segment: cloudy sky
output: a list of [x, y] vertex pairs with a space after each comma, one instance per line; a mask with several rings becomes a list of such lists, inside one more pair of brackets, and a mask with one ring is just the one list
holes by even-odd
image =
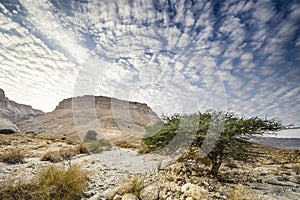
[[261, 0], [257, 1], [247, 0], [225, 0], [204, 1], [179, 0], [175, 1], [155, 0], [144, 1], [138, 0], [121, 0], [117, 1], [107, 0], [41, 0], [37, 1], [23, 0], [0, 0], [0, 88], [4, 89], [8, 98], [17, 102], [27, 104], [44, 111], [52, 111], [61, 100], [73, 96], [88, 94], [109, 96], [122, 99], [146, 103], [158, 113], [188, 113], [214, 108], [236, 112], [241, 115], [280, 118], [286, 123], [293, 123], [300, 127], [300, 2], [296, 0]]

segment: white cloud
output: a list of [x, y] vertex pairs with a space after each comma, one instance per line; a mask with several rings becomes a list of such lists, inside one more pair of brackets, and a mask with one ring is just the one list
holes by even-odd
[[[76, 94], [90, 93], [143, 102], [147, 103], [157, 111], [166, 113], [177, 112], [192, 112], [200, 109], [204, 110], [213, 106], [231, 109], [247, 116], [271, 114], [275, 116], [280, 116], [295, 121], [300, 111], [298, 98], [299, 90], [292, 88], [298, 88], [299, 71], [288, 73], [278, 65], [291, 66], [285, 58], [287, 54], [286, 44], [295, 38], [295, 46], [299, 47], [299, 37], [295, 35], [298, 29], [297, 20], [299, 5], [292, 4], [289, 8], [290, 12], [285, 19], [282, 13], [276, 13], [274, 5], [271, 1], [226, 1], [221, 3], [218, 14], [212, 3], [197, 1], [195, 7], [183, 0], [170, 3], [176, 8], [175, 16], [168, 15], [168, 8], [162, 7], [160, 12], [156, 11], [152, 2], [134, 0], [131, 5], [118, 1], [91, 1], [84, 6], [89, 12], [81, 12], [79, 8], [68, 10], [72, 15], [67, 14], [59, 8], [54, 8], [52, 4], [41, 1], [21, 1], [29, 14], [26, 18], [25, 28], [13, 21], [13, 15], [0, 4], [2, 10], [0, 38], [1, 48], [0, 57], [1, 85], [13, 99], [46, 109], [46, 101], [50, 100], [53, 105], [63, 98]], [[83, 37], [89, 37], [92, 42], [87, 45]], [[271, 27], [270, 22], [277, 23]], [[287, 112], [290, 108], [294, 112]], [[77, 84], [83, 84], [80, 88]]]

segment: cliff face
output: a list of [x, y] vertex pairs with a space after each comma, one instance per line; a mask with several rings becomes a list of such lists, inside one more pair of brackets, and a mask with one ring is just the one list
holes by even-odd
[[1, 89], [0, 90], [0, 129], [10, 129], [15, 131], [19, 131], [17, 124], [22, 121], [27, 120], [32, 118], [43, 114], [43, 112], [39, 110], [34, 109], [30, 106], [16, 103], [16, 102], [10, 100], [5, 96], [5, 92]]
[[104, 137], [116, 141], [127, 141], [131, 142], [142, 137], [145, 133], [144, 127], [160, 121], [159, 117], [145, 104], [134, 102], [125, 101], [113, 98], [100, 96], [82, 96], [84, 97], [69, 98], [61, 101], [54, 111], [35, 118], [24, 121], [18, 124], [21, 130], [25, 132], [33, 132], [59, 136], [68, 138], [81, 137], [82, 139], [88, 130], [94, 130], [99, 133], [99, 137]]

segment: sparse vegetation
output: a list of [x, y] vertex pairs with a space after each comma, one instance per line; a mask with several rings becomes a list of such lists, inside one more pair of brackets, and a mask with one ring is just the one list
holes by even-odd
[[78, 151], [79, 154], [90, 154], [90, 152], [88, 148], [82, 143], [81, 143], [76, 146], [76, 147]]
[[123, 148], [134, 148], [132, 149], [137, 148], [137, 145], [130, 143], [126, 142], [128, 141], [122, 141], [124, 142], [113, 143], [117, 146]]
[[17, 179], [9, 178], [2, 182], [0, 182], [0, 199], [11, 200], [19, 199], [20, 200], [37, 200], [41, 199], [46, 200], [59, 200], [63, 199], [66, 200], [81, 199], [83, 192], [86, 187], [89, 175], [89, 173], [82, 171], [81, 167], [77, 165], [73, 165], [68, 168], [60, 166], [56, 166], [52, 165], [52, 166], [42, 170], [31, 180]]
[[73, 156], [83, 153], [89, 154], [89, 150], [82, 144], [77, 145], [79, 146], [71, 147], [62, 147], [61, 149], [57, 150], [48, 151], [42, 156], [41, 160], [44, 161], [50, 161], [54, 163], [56, 163], [65, 160], [71, 160]]
[[104, 151], [109, 150], [113, 147], [112, 146], [111, 142], [107, 140], [102, 138], [103, 139], [99, 139], [91, 143], [87, 143], [87, 146], [90, 152], [95, 153], [100, 153]]
[[12, 164], [24, 163], [25, 161], [25, 156], [20, 149], [16, 148], [18, 149], [10, 149], [5, 153], [0, 156], [0, 161], [7, 163]]
[[127, 184], [128, 184], [127, 190], [126, 193], [131, 193], [135, 195], [136, 196], [140, 196], [140, 193], [141, 191], [144, 187], [145, 186], [144, 181], [139, 175], [135, 175], [133, 176], [129, 179], [129, 180]]
[[97, 136], [98, 134], [96, 131], [92, 130], [88, 130], [84, 138], [84, 142], [86, 143], [87, 142], [92, 142], [97, 140]]
[[[155, 133], [149, 131], [143, 140], [148, 149], [152, 151], [160, 149], [172, 142], [172, 145], [168, 146], [169, 150], [173, 152], [177, 150], [184, 141], [192, 141], [193, 146], [201, 147], [204, 141], [206, 142], [204, 151], [207, 151], [207, 156], [212, 161], [210, 173], [215, 176], [217, 175], [223, 161], [227, 159], [231, 159], [247, 161], [257, 155], [257, 153], [247, 138], [248, 136], [266, 133], [272, 133], [281, 130], [285, 128], [280, 121], [273, 119], [261, 119], [257, 117], [247, 118], [238, 116], [230, 112], [225, 113], [213, 110], [209, 110], [204, 113], [187, 114], [181, 115], [176, 114], [170, 117], [164, 117], [165, 124], [159, 131]], [[156, 128], [149, 128], [146, 130], [156, 130]]]

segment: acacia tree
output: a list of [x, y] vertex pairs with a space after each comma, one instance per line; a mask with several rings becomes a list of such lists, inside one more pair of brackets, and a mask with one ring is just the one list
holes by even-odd
[[[260, 135], [264, 133], [274, 133], [285, 128], [279, 120], [273, 119], [263, 119], [256, 117], [247, 118], [245, 117], [240, 117], [234, 113], [209, 110], [205, 112], [187, 115], [179, 115], [177, 114], [173, 116], [164, 118], [165, 122], [161, 129], [154, 133], [148, 133], [143, 140], [150, 150], [155, 150], [163, 148], [173, 140], [175, 136], [181, 135], [180, 140], [185, 137], [189, 137], [191, 136], [190, 132], [194, 132], [192, 140], [192, 145], [202, 147], [203, 150], [211, 160], [211, 168], [210, 173], [215, 176], [217, 175], [221, 165], [226, 158], [232, 158], [238, 160], [242, 160], [246, 161], [252, 158], [256, 154], [252, 149], [252, 143], [248, 142], [248, 137], [252, 135]], [[147, 130], [152, 130], [154, 129], [148, 128]], [[219, 120], [213, 120], [213, 118], [217, 119]]]

